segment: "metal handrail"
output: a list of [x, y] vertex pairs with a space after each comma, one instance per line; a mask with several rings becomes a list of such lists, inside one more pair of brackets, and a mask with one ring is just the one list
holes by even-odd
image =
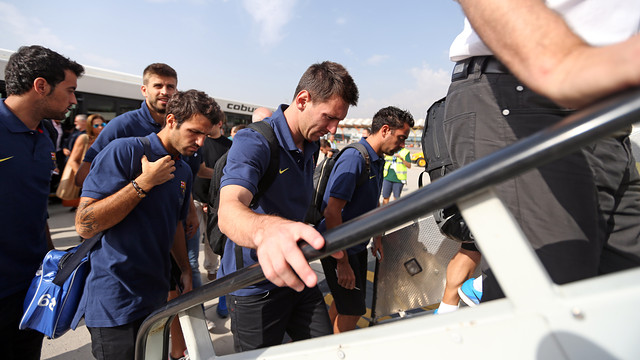
[[[601, 138], [626, 128], [640, 119], [640, 86], [614, 96], [567, 117], [561, 121], [526, 138], [459, 169], [442, 179], [386, 205], [373, 210], [324, 233], [325, 247], [317, 251], [305, 243], [300, 247], [308, 261], [313, 261], [350, 247], [387, 230], [401, 225], [423, 215], [452, 204], [458, 199], [471, 196], [481, 190], [568, 154]], [[259, 264], [254, 264], [200, 287], [169, 302], [151, 314], [141, 326], [137, 337], [136, 358], [142, 359], [147, 337], [154, 324], [165, 321], [165, 328], [174, 316], [180, 312], [265, 279]]]

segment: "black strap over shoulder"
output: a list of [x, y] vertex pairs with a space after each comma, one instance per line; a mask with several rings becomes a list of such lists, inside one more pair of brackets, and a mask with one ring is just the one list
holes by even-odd
[[151, 146], [149, 138], [145, 137], [138, 137], [139, 141], [140, 140], [144, 147], [144, 154], [152, 153], [151, 152]]
[[273, 182], [278, 174], [280, 158], [280, 153], [279, 144], [273, 127], [268, 122], [260, 121], [248, 125], [247, 127], [256, 131], [262, 135], [268, 142], [270, 150], [270, 161], [267, 170], [259, 182], [257, 192], [253, 198], [251, 203], [251, 207], [256, 206], [260, 196], [266, 192]]
[[359, 186], [366, 182], [370, 173], [370, 163], [371, 163], [369, 154], [367, 148], [363, 144], [359, 143], [353, 143], [348, 145], [341, 150], [341, 154], [346, 148], [353, 148], [357, 149], [365, 160], [365, 170], [361, 174], [359, 180], [358, 178], [357, 186]]
[[61, 258], [58, 264], [58, 272], [52, 282], [57, 285], [61, 286], [82, 261], [82, 260], [97, 243], [101, 239], [102, 231], [89, 239], [86, 239], [73, 253], [69, 252]]

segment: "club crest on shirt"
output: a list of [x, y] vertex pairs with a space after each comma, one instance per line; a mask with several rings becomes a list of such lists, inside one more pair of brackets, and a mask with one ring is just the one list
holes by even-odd
[[51, 152], [51, 159], [54, 161], [56, 161], [56, 154], [55, 152]]
[[180, 188], [183, 196], [185, 194], [186, 188], [186, 182], [184, 181], [180, 181]]

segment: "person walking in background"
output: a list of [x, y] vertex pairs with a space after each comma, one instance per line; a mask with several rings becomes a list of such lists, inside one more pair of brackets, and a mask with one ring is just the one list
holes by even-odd
[[2, 356], [8, 359], [40, 359], [43, 334], [34, 330], [19, 330], [18, 325], [23, 314], [23, 304], [28, 287], [47, 251], [53, 249], [47, 221], [47, 206], [50, 189], [51, 173], [55, 166], [52, 159], [55, 155], [55, 148], [46, 129], [41, 125], [44, 118], [59, 120], [64, 119], [71, 106], [77, 103], [75, 95], [77, 80], [85, 71], [82, 66], [49, 49], [35, 45], [21, 47], [9, 58], [5, 70], [6, 90], [8, 97], [0, 102], [0, 200], [0, 229], [0, 298], [0, 338], [2, 342]]
[[384, 177], [382, 193], [383, 199], [383, 204], [387, 204], [389, 202], [392, 191], [395, 199], [397, 199], [401, 196], [402, 190], [407, 181], [407, 176], [408, 168], [411, 168], [411, 156], [409, 150], [403, 147], [396, 153], [392, 155], [385, 155]]
[[71, 206], [73, 211], [79, 205], [80, 193], [81, 188], [75, 184], [75, 175], [78, 170], [86, 152], [106, 125], [105, 119], [99, 114], [92, 114], [85, 121], [85, 127], [87, 122], [89, 126], [78, 137], [76, 141], [78, 145], [73, 147], [64, 169], [61, 180], [57, 190], [56, 195], [63, 200], [63, 206]]
[[[325, 218], [317, 227], [320, 232], [337, 227], [343, 223], [376, 208], [379, 204], [379, 198], [382, 187], [384, 160], [382, 156], [386, 154], [393, 154], [402, 147], [414, 123], [413, 117], [407, 112], [394, 107], [380, 109], [374, 116], [372, 122], [372, 134], [358, 142], [366, 148], [369, 159], [369, 173], [364, 175], [366, 180], [361, 184], [362, 175], [367, 171], [366, 161], [357, 148], [346, 148], [336, 162], [329, 177], [324, 195], [322, 210]], [[368, 240], [342, 252], [342, 258], [326, 257], [321, 260], [326, 280], [334, 300], [329, 309], [329, 313], [334, 333], [339, 333], [355, 329], [359, 318], [366, 313], [367, 251]], [[381, 261], [383, 256], [381, 237], [375, 237], [372, 254], [379, 254]]]
[[228, 138], [229, 140], [233, 140], [237, 132], [245, 128], [247, 126], [243, 124], [238, 124], [240, 125], [233, 126], [231, 130], [230, 135]]
[[73, 131], [67, 138], [63, 146], [63, 150], [65, 157], [69, 157], [73, 149], [75, 142], [80, 135], [86, 133], [88, 118], [86, 114], [77, 114], [74, 119], [74, 126]]
[[264, 107], [258, 107], [253, 111], [252, 116], [252, 122], [257, 122], [262, 120], [268, 117], [271, 117], [273, 112], [269, 109]]

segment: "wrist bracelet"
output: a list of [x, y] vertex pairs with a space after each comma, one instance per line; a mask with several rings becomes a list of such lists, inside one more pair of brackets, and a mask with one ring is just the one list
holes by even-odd
[[147, 193], [139, 186], [135, 180], [132, 180], [131, 183], [136, 191], [139, 198], [145, 198], [147, 195]]

